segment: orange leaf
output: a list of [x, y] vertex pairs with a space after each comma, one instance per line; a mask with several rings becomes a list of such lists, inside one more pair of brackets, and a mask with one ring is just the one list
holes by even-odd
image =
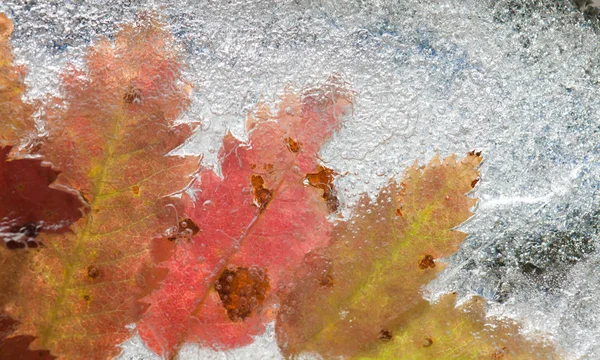
[[179, 63], [170, 45], [169, 38], [158, 21], [142, 16], [135, 25], [124, 26], [113, 43], [103, 39], [87, 56], [87, 70], [71, 69], [64, 74], [64, 99], [55, 99], [47, 112], [49, 136], [41, 140], [41, 154], [62, 171], [54, 185], [78, 189], [89, 204], [90, 212], [72, 225], [70, 231], [62, 234], [40, 234], [41, 240], [47, 247], [30, 255], [16, 287], [4, 308], [10, 316], [21, 323], [14, 334], [36, 336], [32, 348], [49, 348], [54, 355], [70, 359], [104, 359], [115, 355], [120, 351], [117, 346], [131, 335], [126, 326], [136, 321], [147, 307], [138, 301], [160, 279], [161, 271], [151, 269], [153, 261], [149, 246], [152, 238], [159, 236], [174, 222], [174, 215], [164, 205], [171, 203], [177, 206], [177, 199], [164, 199], [190, 182], [188, 175], [196, 171], [198, 159], [194, 158], [167, 157], [168, 153], [190, 135], [191, 129], [186, 125], [174, 125], [174, 120], [188, 105], [188, 92], [181, 80]]

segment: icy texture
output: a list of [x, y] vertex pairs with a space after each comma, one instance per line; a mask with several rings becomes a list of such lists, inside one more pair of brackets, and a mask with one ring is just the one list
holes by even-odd
[[[476, 194], [480, 199], [476, 217], [462, 228], [471, 234], [442, 277], [429, 287], [433, 297], [446, 290], [459, 290], [461, 294], [477, 293], [496, 302], [492, 310], [524, 321], [530, 331], [548, 332], [575, 358], [600, 358], [600, 328], [596, 321], [600, 314], [600, 281], [594, 271], [599, 265], [597, 224], [600, 199], [600, 109], [598, 35], [579, 13], [552, 1], [500, 1], [311, 1], [148, 1], [36, 1], [7, 0], [0, 5], [15, 22], [14, 42], [17, 59], [29, 67], [28, 83], [31, 98], [57, 91], [58, 73], [67, 61], [79, 63], [86, 47], [99, 36], [113, 36], [119, 24], [133, 18], [138, 10], [155, 10], [168, 21], [188, 65], [186, 76], [195, 87], [192, 108], [183, 120], [203, 120], [203, 128], [181, 152], [204, 153], [206, 164], [215, 164], [215, 153], [227, 128], [244, 138], [243, 123], [247, 111], [261, 98], [276, 99], [286, 85], [301, 87], [321, 81], [334, 73], [342, 75], [356, 92], [355, 109], [341, 133], [322, 151], [322, 161], [342, 174], [351, 171], [337, 181], [343, 201], [350, 206], [364, 190], [374, 194], [390, 175], [398, 175], [417, 158], [423, 163], [435, 155], [463, 154], [472, 149], [483, 150], [485, 160]], [[277, 353], [270, 332], [250, 347], [223, 355], [219, 358], [248, 358], [264, 351], [275, 357]], [[124, 359], [146, 358], [141, 344], [134, 342], [125, 345]], [[207, 358], [205, 351], [185, 348], [182, 358]]]
[[[279, 352], [275, 339], [274, 325], [271, 323], [266, 326], [267, 330], [265, 334], [255, 338], [254, 343], [245, 347], [226, 351], [219, 351], [208, 348], [200, 348], [195, 345], [185, 345], [179, 352], [178, 359], [183, 360], [191, 359], [212, 360], [273, 360], [282, 358]], [[135, 336], [130, 341], [123, 345], [124, 352], [116, 359], [121, 360], [160, 360], [160, 357], [148, 350], [143, 343], [139, 336]]]

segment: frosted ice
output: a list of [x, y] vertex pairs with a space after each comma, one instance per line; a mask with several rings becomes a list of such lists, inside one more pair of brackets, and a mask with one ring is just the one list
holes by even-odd
[[[350, 207], [364, 190], [373, 195], [389, 176], [397, 176], [416, 159], [423, 163], [437, 154], [465, 153], [472, 149], [483, 150], [482, 179], [473, 195], [480, 198], [477, 215], [463, 227], [470, 235], [459, 253], [448, 261], [450, 266], [429, 288], [432, 296], [453, 289], [465, 295], [477, 293], [493, 301], [492, 312], [523, 320], [530, 332], [547, 332], [575, 358], [600, 358], [600, 301], [600, 281], [594, 273], [598, 266], [598, 235], [600, 168], [600, 63], [597, 31], [570, 7], [550, 1], [407, 1], [184, 1], [31, 1], [5, 0], [0, 7], [15, 20], [14, 41], [17, 59], [30, 68], [27, 80], [31, 98], [57, 91], [57, 74], [67, 62], [81, 63], [84, 50], [99, 36], [113, 36], [119, 24], [132, 19], [139, 10], [162, 13], [184, 54], [187, 78], [194, 85], [193, 104], [184, 120], [201, 120], [204, 128], [180, 151], [205, 154], [204, 162], [214, 165], [221, 138], [228, 129], [244, 138], [244, 117], [260, 98], [275, 100], [286, 86], [302, 87], [320, 82], [332, 74], [342, 75], [356, 92], [355, 108], [344, 127], [322, 153], [323, 162], [341, 173], [350, 172], [337, 180], [343, 202]], [[250, 347], [220, 354], [187, 346], [181, 353], [182, 359], [279, 357], [270, 331]], [[124, 345], [124, 359], [151, 358], [138, 339]]]

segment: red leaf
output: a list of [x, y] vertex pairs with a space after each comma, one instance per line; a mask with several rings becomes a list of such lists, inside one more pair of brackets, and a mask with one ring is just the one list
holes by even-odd
[[187, 207], [188, 214], [200, 230], [191, 242], [179, 241], [175, 247], [173, 259], [163, 264], [170, 270], [162, 288], [146, 298], [152, 305], [138, 324], [139, 334], [153, 350], [162, 355], [170, 357], [184, 341], [196, 341], [217, 348], [226, 348], [243, 345], [252, 341], [252, 336], [264, 331], [263, 323], [273, 317], [268, 307], [278, 289], [286, 284], [286, 279], [310, 249], [326, 245], [331, 235], [332, 225], [327, 219], [330, 211], [321, 186], [313, 186], [305, 179], [307, 174], [319, 171], [317, 160], [320, 147], [340, 125], [340, 118], [350, 107], [349, 93], [332, 83], [329, 87], [308, 92], [300, 96], [289, 94], [284, 97], [276, 115], [272, 115], [265, 104], [259, 105], [256, 115], [248, 118], [249, 141], [245, 144], [227, 133], [220, 154], [223, 179], [208, 169], [202, 172], [194, 189], [196, 198]]
[[42, 161], [34, 159], [19, 159], [8, 161], [8, 156], [12, 147], [0, 147], [0, 239], [4, 241], [9, 248], [37, 247], [38, 243], [35, 239], [39, 232], [61, 233], [67, 231], [70, 225], [81, 217], [84, 206], [76, 191], [65, 189], [54, 189], [48, 187], [57, 177], [59, 172], [48, 166], [42, 166]]

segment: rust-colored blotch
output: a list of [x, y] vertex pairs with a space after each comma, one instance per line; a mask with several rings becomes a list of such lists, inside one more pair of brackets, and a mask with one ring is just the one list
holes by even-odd
[[136, 104], [141, 102], [141, 93], [138, 89], [131, 85], [130, 85], [123, 96], [123, 101], [124, 99], [125, 103], [132, 104]]
[[436, 266], [435, 263], [433, 256], [429, 255], [425, 255], [425, 256], [419, 263], [419, 268], [423, 270], [427, 269], [428, 268], [433, 268]]
[[264, 210], [272, 198], [272, 194], [270, 190], [264, 187], [264, 181], [261, 175], [251, 175], [251, 182], [253, 189], [255, 203], [261, 210]]
[[328, 274], [325, 274], [318, 279], [320, 287], [330, 288], [334, 286], [334, 280], [332, 276]]
[[382, 329], [379, 334], [379, 340], [380, 340], [384, 342], [390, 342], [393, 337], [392, 333], [388, 330], [384, 329]]
[[336, 195], [336, 191], [333, 183], [334, 177], [337, 174], [331, 169], [327, 168], [323, 166], [319, 166], [316, 172], [307, 174], [305, 178], [311, 186], [318, 188], [323, 190], [323, 198], [327, 203], [330, 212], [336, 212], [339, 206], [339, 201]]
[[87, 276], [94, 280], [98, 278], [100, 275], [100, 271], [96, 266], [90, 265], [87, 269]]
[[505, 347], [501, 347], [503, 348], [498, 349], [493, 353], [493, 357], [491, 357], [495, 360], [504, 359], [506, 354], [507, 354], [507, 348]]
[[430, 338], [425, 338], [423, 342], [423, 347], [429, 347], [433, 345], [433, 340]]
[[252, 315], [264, 302], [266, 294], [270, 287], [266, 269], [254, 266], [249, 268], [241, 267], [233, 267], [225, 269], [215, 283], [214, 287], [222, 301], [223, 307], [227, 310], [228, 316], [232, 321], [240, 321]]
[[290, 137], [289, 137], [284, 140], [287, 142], [288, 148], [291, 152], [296, 153], [298, 153], [301, 149], [302, 143], [297, 141]]

